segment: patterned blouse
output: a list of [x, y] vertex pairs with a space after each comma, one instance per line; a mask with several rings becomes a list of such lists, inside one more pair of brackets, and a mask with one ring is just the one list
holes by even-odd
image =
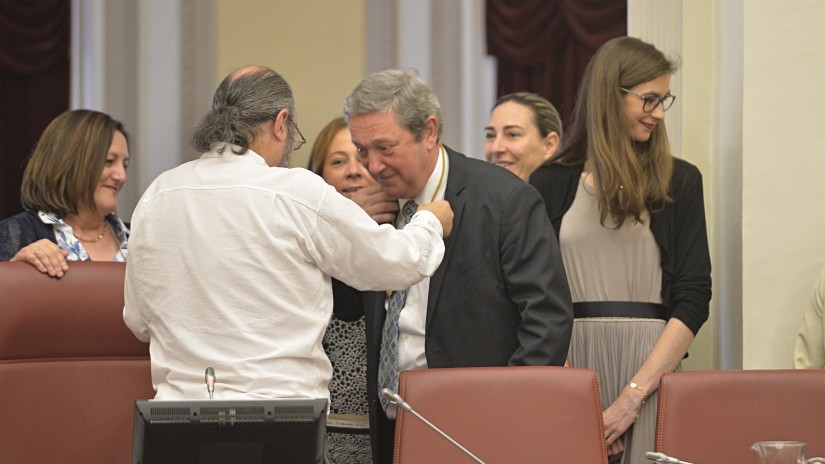
[[[56, 214], [42, 211], [38, 211], [38, 215], [43, 223], [52, 225], [54, 229], [57, 245], [68, 253], [66, 261], [91, 261], [91, 259], [79, 240], [74, 235], [71, 226]], [[113, 261], [118, 262], [126, 262], [128, 251], [127, 244], [129, 233], [129, 229], [114, 213], [110, 213], [105, 219], [116, 234], [119, 242], [119, 252], [114, 256]]]

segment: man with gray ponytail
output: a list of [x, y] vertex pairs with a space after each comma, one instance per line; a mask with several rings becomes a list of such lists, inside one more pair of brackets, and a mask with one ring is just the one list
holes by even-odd
[[[235, 71], [226, 77], [219, 86], [213, 98], [212, 111], [206, 115], [197, 128], [192, 139], [193, 146], [200, 152], [209, 152], [217, 143], [220, 154], [227, 148], [237, 155], [242, 155], [249, 149], [262, 125], [281, 117], [278, 126], [285, 131], [277, 134], [286, 138], [284, 148], [279, 162], [267, 164], [274, 166], [286, 167], [292, 151], [301, 147], [305, 141], [298, 130], [295, 120], [295, 103], [290, 86], [282, 76], [273, 70], [263, 67], [246, 67]], [[296, 134], [301, 140], [296, 143]], [[228, 147], [227, 142], [235, 146]]]
[[290, 154], [305, 143], [298, 128], [292, 91], [282, 76], [267, 67], [243, 67], [225, 78], [215, 93], [212, 109], [203, 119], [193, 137], [193, 145], [204, 153], [200, 158], [161, 174], [145, 192], [133, 214], [129, 265], [126, 272], [124, 320], [139, 339], [149, 342], [156, 399], [207, 399], [203, 370], [212, 366], [218, 378], [213, 390], [215, 399], [298, 397], [327, 397], [332, 368], [320, 343], [332, 312], [331, 276], [361, 291], [404, 288], [433, 274], [445, 253], [442, 237], [450, 234], [453, 213], [445, 200], [421, 206], [403, 231], [377, 224], [360, 208], [310, 171], [285, 168]]

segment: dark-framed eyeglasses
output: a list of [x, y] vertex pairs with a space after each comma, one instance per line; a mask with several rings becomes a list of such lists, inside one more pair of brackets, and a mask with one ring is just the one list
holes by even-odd
[[676, 97], [669, 93], [663, 97], [647, 96], [641, 95], [622, 87], [619, 87], [622, 91], [635, 96], [643, 100], [643, 111], [647, 113], [652, 113], [661, 103], [663, 111], [667, 111], [672, 105]]
[[299, 140], [295, 140], [293, 144], [293, 151], [296, 151], [300, 149], [306, 142], [306, 140], [299, 129], [297, 125], [291, 117], [289, 120], [295, 129], [297, 133], [300, 138]]

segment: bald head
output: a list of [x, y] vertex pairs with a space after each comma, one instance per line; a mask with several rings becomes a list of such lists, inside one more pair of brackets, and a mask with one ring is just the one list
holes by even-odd
[[229, 74], [228, 78], [232, 81], [236, 80], [239, 77], [255, 73], [260, 73], [268, 71], [272, 71], [270, 69], [262, 66], [244, 66], [246, 67], [239, 68]]
[[[232, 143], [240, 148], [232, 150], [238, 154], [246, 152], [264, 124], [273, 121], [281, 111], [287, 110], [290, 118], [294, 118], [295, 112], [294, 98], [290, 86], [282, 76], [272, 69], [262, 66], [246, 66], [235, 70], [225, 77], [214, 94], [211, 112], [205, 116], [197, 128], [192, 140], [193, 146], [200, 152], [209, 151], [215, 143]], [[295, 134], [289, 134], [293, 139]]]

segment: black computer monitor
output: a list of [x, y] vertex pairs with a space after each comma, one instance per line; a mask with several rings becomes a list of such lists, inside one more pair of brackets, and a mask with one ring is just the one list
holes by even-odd
[[134, 418], [132, 464], [319, 464], [324, 462], [326, 411], [327, 399], [290, 399], [263, 400], [222, 400], [174, 401], [148, 400], [136, 401]]

